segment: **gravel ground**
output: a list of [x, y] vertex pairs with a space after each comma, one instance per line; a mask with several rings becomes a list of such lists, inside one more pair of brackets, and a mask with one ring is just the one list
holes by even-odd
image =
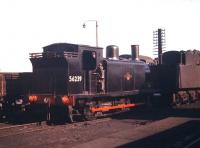
[[107, 135], [111, 133], [119, 132], [119, 131], [139, 126], [142, 124], [147, 123], [146, 121], [130, 120], [126, 120], [120, 121], [115, 119], [113, 120], [109, 120], [102, 122], [94, 124], [85, 124], [80, 126], [74, 125], [70, 126], [55, 126], [49, 129], [40, 130], [40, 131], [26, 133], [7, 137], [3, 137], [0, 139], [0, 143], [1, 147], [7, 148], [14, 147], [59, 147], [60, 144], [65, 145], [68, 147], [70, 147], [74, 145], [82, 143], [102, 137]]

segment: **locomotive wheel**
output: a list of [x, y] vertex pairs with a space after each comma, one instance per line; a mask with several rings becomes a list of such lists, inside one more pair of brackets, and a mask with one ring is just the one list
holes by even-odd
[[72, 123], [74, 122], [73, 117], [73, 109], [71, 105], [70, 105], [66, 108], [68, 108], [68, 114], [67, 112], [68, 120], [71, 124]]
[[85, 106], [87, 107], [84, 107], [84, 112], [83, 110], [85, 120], [94, 120], [95, 118], [95, 114], [90, 111], [90, 107], [89, 106]]

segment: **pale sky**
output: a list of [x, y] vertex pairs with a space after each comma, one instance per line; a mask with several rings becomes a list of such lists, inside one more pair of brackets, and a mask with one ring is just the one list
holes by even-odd
[[130, 53], [130, 44], [140, 44], [140, 54], [149, 56], [153, 56], [153, 29], [162, 28], [166, 30], [166, 42], [167, 46], [166, 50], [175, 50], [200, 49], [200, 0], [0, 0], [0, 70], [7, 72], [14, 72], [32, 71], [32, 67], [29, 58], [29, 53], [36, 52], [42, 52], [42, 47], [52, 43], [60, 42], [64, 42], [90, 45], [95, 46], [95, 22], [86, 22], [86, 29], [82, 28], [82, 25], [85, 20], [97, 20], [99, 25], [98, 29], [99, 35], [99, 46], [104, 48], [108, 45], [118, 45], [120, 49], [120, 54]]

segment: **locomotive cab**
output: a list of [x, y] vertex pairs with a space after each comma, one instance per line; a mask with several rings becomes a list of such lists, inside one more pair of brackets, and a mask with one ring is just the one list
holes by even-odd
[[[33, 73], [34, 81], [32, 85], [32, 89], [30, 92], [31, 96], [37, 96], [37, 102], [43, 103], [46, 102], [46, 98], [50, 99], [53, 103], [59, 102], [61, 99], [56, 100], [55, 98], [60, 98], [63, 96], [72, 96], [76, 94], [91, 93], [93, 88], [95, 84], [91, 81], [92, 74], [95, 69], [97, 64], [102, 58], [102, 48], [93, 47], [82, 45], [71, 44], [65, 43], [59, 43], [55, 44], [52, 44], [43, 48], [43, 53], [34, 53], [30, 54], [30, 59], [32, 63], [33, 67]], [[33, 100], [35, 99], [30, 99]]]

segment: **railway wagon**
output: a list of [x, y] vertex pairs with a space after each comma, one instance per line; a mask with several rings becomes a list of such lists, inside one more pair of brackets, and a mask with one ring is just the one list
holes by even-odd
[[178, 104], [189, 102], [197, 100], [200, 96], [200, 64], [199, 66], [200, 59], [199, 52], [195, 50], [196, 51], [171, 51], [165, 52], [162, 56], [162, 64], [151, 66], [150, 65], [152, 82], [151, 83], [153, 88], [157, 89], [161, 89], [163, 92], [167, 92], [173, 96], [173, 103]]
[[1, 117], [11, 118], [14, 119], [18, 115], [25, 111], [25, 107], [29, 104], [28, 97], [28, 92], [30, 88], [31, 73], [25, 72], [23, 73], [0, 73], [0, 99], [1, 113]]
[[[57, 43], [44, 47], [42, 53], [33, 53], [29, 55], [33, 66], [33, 81], [32, 88], [29, 95], [29, 101], [34, 106], [40, 106], [36, 111], [46, 112], [48, 121], [54, 120], [63, 113], [72, 123], [74, 116], [80, 116], [86, 119], [90, 119], [103, 114], [117, 110], [122, 110], [139, 105], [144, 103], [144, 99], [135, 96], [139, 95], [139, 90], [145, 87], [145, 75], [149, 72], [148, 65], [136, 58], [129, 60], [119, 60], [119, 50], [117, 46], [107, 46], [106, 58], [103, 58], [103, 49], [99, 47], [94, 47], [82, 45], [63, 43]], [[138, 46], [133, 46], [133, 52], [139, 50]], [[41, 109], [47, 109], [42, 111]]]

